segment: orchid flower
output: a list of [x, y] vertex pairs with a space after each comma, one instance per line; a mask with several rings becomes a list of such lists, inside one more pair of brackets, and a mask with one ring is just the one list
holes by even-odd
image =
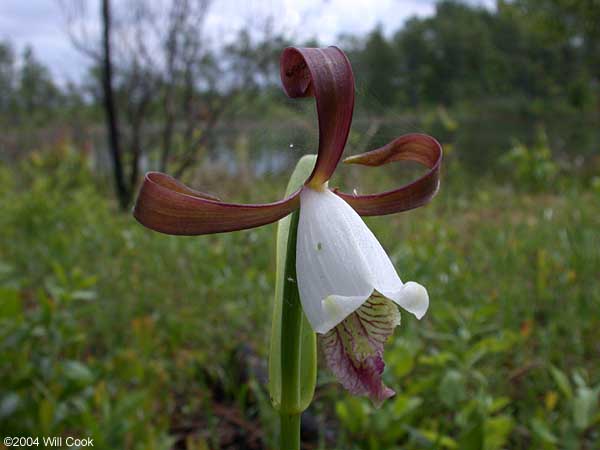
[[438, 190], [442, 148], [436, 140], [424, 134], [406, 134], [378, 149], [345, 159], [346, 163], [379, 166], [396, 161], [413, 160], [427, 167], [427, 172], [412, 183], [383, 193], [368, 195], [349, 194], [328, 187], [328, 183], [342, 155], [350, 129], [354, 105], [354, 79], [350, 64], [344, 53], [336, 47], [323, 48], [286, 48], [282, 54], [280, 73], [285, 92], [291, 98], [314, 97], [318, 114], [319, 136], [318, 154], [312, 172], [301, 188], [280, 201], [264, 204], [227, 203], [209, 195], [194, 190], [165, 174], [154, 172], [146, 174], [134, 211], [135, 218], [144, 225], [159, 232], [176, 235], [198, 235], [246, 229], [272, 223], [300, 209], [295, 250], [297, 287], [303, 311], [314, 331], [321, 335], [322, 346], [328, 366], [344, 386], [353, 394], [369, 396], [376, 405], [395, 393], [382, 383], [383, 361], [383, 345], [400, 321], [397, 304], [420, 319], [427, 310], [429, 302], [426, 288], [414, 282], [402, 282], [384, 249], [360, 217], [397, 213], [425, 205]]

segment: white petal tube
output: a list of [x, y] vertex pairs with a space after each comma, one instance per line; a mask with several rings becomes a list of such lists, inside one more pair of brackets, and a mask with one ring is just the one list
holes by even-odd
[[306, 315], [314, 330], [319, 333], [326, 333], [338, 324], [365, 302], [375, 290], [412, 313], [419, 319], [426, 313], [429, 302], [427, 291], [423, 286], [413, 282], [402, 283], [385, 251], [358, 214], [342, 199], [327, 189], [316, 191], [305, 187], [300, 195], [301, 205], [297, 239], [297, 275], [300, 298]]

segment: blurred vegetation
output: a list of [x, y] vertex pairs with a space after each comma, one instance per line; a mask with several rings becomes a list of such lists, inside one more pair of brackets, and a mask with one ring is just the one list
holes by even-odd
[[[302, 421], [305, 449], [595, 450], [600, 447], [600, 219], [599, 50], [598, 6], [589, 1], [503, 0], [491, 11], [452, 1], [441, 1], [432, 17], [411, 19], [391, 37], [376, 29], [365, 37], [343, 36], [338, 44], [350, 55], [357, 80], [357, 111], [347, 150], [348, 154], [374, 148], [405, 132], [426, 131], [441, 140], [446, 151], [441, 191], [429, 206], [404, 214], [367, 220], [403, 276], [428, 286], [431, 309], [420, 323], [406, 313], [386, 351], [386, 383], [398, 393], [378, 411], [366, 400], [349, 396], [324, 369], [320, 373], [316, 399]], [[0, 435], [93, 437], [97, 449], [273, 449], [273, 415], [266, 390], [266, 356], [274, 278], [274, 227], [196, 238], [165, 236], [142, 228], [127, 214], [119, 213], [110, 182], [96, 67], [82, 84], [59, 85], [30, 50], [17, 56], [9, 42], [0, 43], [0, 232]], [[185, 181], [235, 201], [276, 200], [286, 185], [285, 171], [303, 154], [317, 148], [313, 103], [286, 100], [278, 84], [275, 47], [287, 45], [281, 35], [264, 44], [243, 36], [217, 58], [253, 77], [241, 92], [198, 91], [198, 100], [229, 95], [230, 105]], [[374, 193], [415, 177], [415, 168], [399, 165], [380, 170], [341, 168], [331, 184]], [[143, 170], [158, 168], [160, 147], [153, 143], [153, 125], [164, 113], [160, 100], [153, 101], [144, 134]], [[126, 78], [118, 78], [119, 101], [126, 102]], [[176, 126], [173, 142], [184, 142]], [[261, 69], [247, 64], [261, 60]]]
[[[89, 171], [89, 161], [66, 143], [50, 151], [32, 153], [15, 172], [4, 166], [0, 171], [2, 241], [0, 245], [0, 347], [5, 363], [0, 368], [0, 431], [5, 435], [91, 435], [99, 448], [165, 449], [260, 448], [272, 445], [272, 413], [265, 389], [265, 365], [273, 282], [274, 227], [199, 238], [168, 237], [142, 228], [126, 215], [116, 214], [104, 188]], [[432, 302], [428, 315], [420, 323], [407, 314], [386, 351], [387, 381], [399, 394], [376, 411], [367, 400], [348, 396], [326, 371], [321, 372], [316, 401], [306, 415], [304, 437], [308, 448], [430, 449], [567, 449], [596, 448], [600, 443], [599, 377], [600, 301], [598, 285], [600, 208], [594, 181], [556, 174], [555, 182], [540, 193], [523, 192], [521, 179], [500, 185], [492, 179], [479, 180], [476, 188], [465, 188], [471, 181], [450, 157], [441, 194], [430, 206], [407, 214], [368, 220], [401, 273], [428, 286]], [[239, 179], [221, 183], [225, 191], [241, 200], [283, 192], [285, 178], [240, 183]], [[341, 182], [371, 191], [387, 187], [408, 174], [399, 166], [374, 179], [368, 173], [342, 173]]]

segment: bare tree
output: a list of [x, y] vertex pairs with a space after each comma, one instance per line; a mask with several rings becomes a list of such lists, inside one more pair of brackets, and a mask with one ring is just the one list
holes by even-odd
[[[140, 176], [142, 156], [151, 158], [157, 168], [181, 176], [194, 165], [202, 151], [214, 140], [215, 129], [233, 101], [233, 97], [250, 91], [249, 87], [269, 77], [261, 75], [269, 65], [251, 49], [259, 50], [270, 61], [275, 53], [268, 44], [273, 36], [270, 32], [262, 33], [262, 39], [251, 40], [250, 33], [240, 33], [239, 45], [218, 48], [210, 45], [204, 27], [211, 0], [165, 0], [154, 2], [139, 0], [125, 0], [114, 4], [109, 0], [101, 0], [101, 30], [95, 30], [84, 3], [79, 0], [60, 0], [67, 19], [67, 29], [74, 46], [90, 58], [93, 64], [101, 73], [100, 82], [116, 191], [121, 207], [125, 209], [131, 202]], [[225, 76], [237, 69], [242, 76]]]
[[[211, 86], [206, 80], [205, 72], [211, 69], [202, 65], [210, 50], [203, 45], [202, 30], [210, 0], [176, 0], [153, 2], [134, 0], [119, 3], [120, 9], [116, 10], [111, 0], [100, 0], [100, 33], [94, 30], [94, 22], [89, 19], [86, 3], [79, 0], [61, 0], [67, 21], [69, 35], [75, 47], [90, 58], [94, 67], [98, 69], [107, 129], [109, 153], [111, 158], [115, 188], [120, 206], [125, 210], [131, 202], [140, 176], [140, 166], [143, 154], [159, 153], [159, 169], [167, 170], [171, 162], [177, 165], [176, 171], [180, 174], [190, 166], [193, 154], [208, 140], [209, 130], [215, 125], [222, 110], [211, 105], [204, 105], [206, 120], [198, 120], [197, 112], [201, 93]], [[173, 148], [175, 141], [186, 150], [185, 155]]]
[[115, 103], [113, 84], [112, 54], [111, 47], [111, 34], [112, 18], [109, 0], [102, 0], [102, 5], [101, 14], [103, 27], [102, 38], [102, 88], [107, 130], [109, 139], [109, 148], [113, 164], [114, 178], [117, 195], [121, 208], [125, 209], [130, 202], [132, 186], [126, 184], [124, 176], [121, 145], [121, 141], [118, 126], [118, 115]]

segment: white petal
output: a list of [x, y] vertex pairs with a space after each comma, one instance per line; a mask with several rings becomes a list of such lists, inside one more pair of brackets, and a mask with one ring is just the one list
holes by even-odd
[[365, 236], [362, 246], [362, 250], [365, 257], [368, 262], [373, 278], [373, 287], [384, 296], [390, 299], [417, 317], [417, 319], [421, 319], [428, 309], [429, 300], [427, 290], [421, 285], [411, 281], [403, 284], [386, 252], [376, 238], [364, 223], [361, 218], [357, 215], [367, 233], [370, 237]]
[[403, 289], [399, 292], [386, 294], [382, 292], [382, 294], [395, 302], [406, 310], [412, 313], [417, 319], [421, 319], [427, 311], [429, 304], [429, 300], [428, 293], [425, 287], [413, 281], [405, 282]]
[[297, 243], [297, 275], [301, 301], [307, 318], [316, 332], [325, 333], [334, 327], [364, 303], [375, 289], [420, 318], [427, 311], [428, 299], [426, 289], [416, 283], [402, 283], [387, 255], [375, 237], [355, 211], [342, 199], [327, 189], [319, 192], [306, 187], [301, 194], [301, 204]]
[[[305, 188], [301, 194], [301, 204], [297, 243], [297, 275], [301, 301], [306, 315], [314, 330], [320, 333], [325, 333], [336, 325], [357, 308], [371, 295], [373, 288], [370, 272], [362, 255], [353, 238], [354, 221], [348, 210], [353, 211], [345, 202], [327, 190], [320, 192]], [[344, 206], [340, 207], [340, 201]]]

